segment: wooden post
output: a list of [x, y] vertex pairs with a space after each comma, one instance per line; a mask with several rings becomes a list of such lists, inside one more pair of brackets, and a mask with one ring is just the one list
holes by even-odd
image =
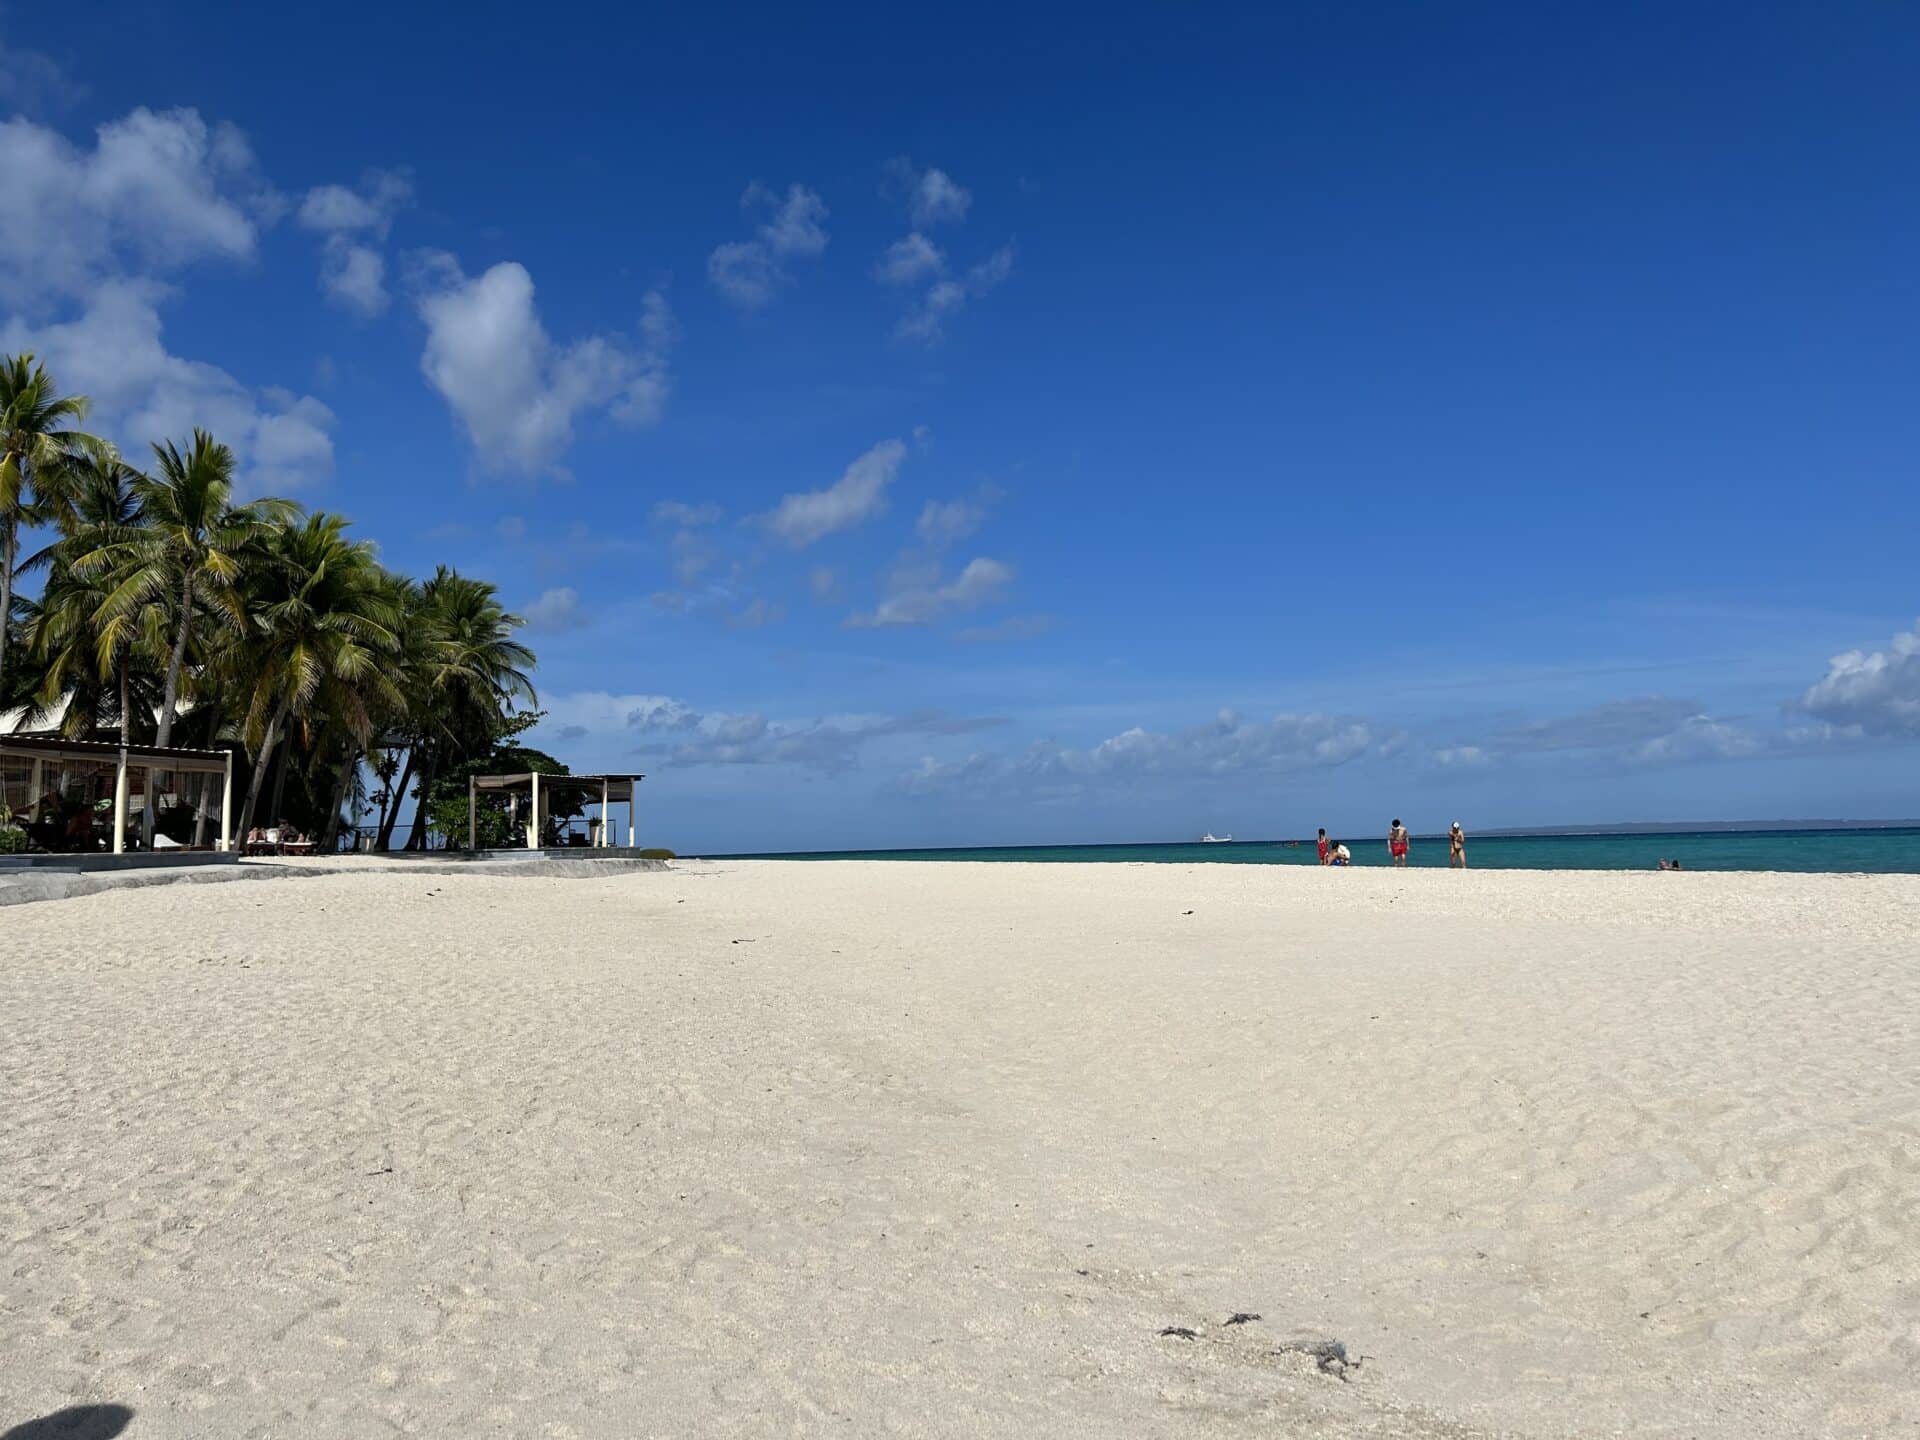
[[35, 823], [40, 819], [40, 794], [43, 781], [43, 761], [36, 755], [31, 761], [30, 765], [28, 818]]
[[233, 756], [232, 750], [227, 750], [225, 757], [220, 826], [220, 850], [224, 853], [230, 853], [233, 848], [232, 823]]
[[469, 819], [468, 850], [471, 855], [477, 848], [477, 813], [476, 809], [477, 777], [469, 776]]
[[531, 795], [527, 833], [527, 849], [532, 850], [539, 850], [540, 826], [540, 778], [538, 772], [531, 772]]
[[128, 759], [126, 750], [123, 746], [117, 753], [113, 816], [113, 827], [111, 852], [116, 855], [124, 854], [125, 826], [128, 803]]

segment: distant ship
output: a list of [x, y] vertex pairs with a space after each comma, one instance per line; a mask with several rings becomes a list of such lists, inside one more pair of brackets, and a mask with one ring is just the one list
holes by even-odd
[[1216, 836], [1209, 831], [1201, 839], [1201, 843], [1215, 844], [1226, 843], [1232, 843], [1233, 836]]

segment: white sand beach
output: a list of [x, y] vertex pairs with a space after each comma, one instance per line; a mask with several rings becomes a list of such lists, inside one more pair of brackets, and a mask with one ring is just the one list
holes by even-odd
[[[591, 880], [413, 872], [393, 863], [316, 862], [282, 880], [122, 890], [0, 911], [0, 1431], [80, 1403], [129, 1407], [128, 1437], [876, 1435], [880, 1436], [1887, 1436], [1920, 1424], [1920, 878], [1348, 870], [1237, 866], [713, 862]], [[1348, 1364], [1287, 1348], [1341, 1342]]]

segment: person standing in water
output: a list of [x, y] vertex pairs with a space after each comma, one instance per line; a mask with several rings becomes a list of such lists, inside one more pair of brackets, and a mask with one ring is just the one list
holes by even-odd
[[1409, 832], [1397, 816], [1392, 822], [1389, 834], [1389, 847], [1391, 863], [1396, 868], [1406, 868], [1409, 862], [1410, 840]]
[[1322, 867], [1330, 864], [1330, 846], [1327, 833], [1323, 827], [1318, 830], [1317, 842], [1318, 862]]
[[1451, 826], [1449, 834], [1449, 868], [1467, 868], [1465, 838], [1459, 822], [1455, 821]]

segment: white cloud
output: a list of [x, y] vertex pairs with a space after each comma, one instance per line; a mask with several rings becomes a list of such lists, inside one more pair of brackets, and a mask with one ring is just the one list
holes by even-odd
[[298, 491], [324, 480], [331, 473], [333, 414], [320, 400], [274, 388], [253, 391], [220, 368], [170, 354], [164, 346], [158, 304], [168, 291], [152, 281], [118, 280], [102, 283], [77, 319], [32, 329], [17, 318], [0, 332], [0, 351], [32, 351], [46, 364], [64, 390], [90, 395], [95, 406], [90, 426], [116, 440], [130, 456], [143, 455], [148, 441], [161, 438], [183, 439], [197, 426], [206, 428], [234, 449], [241, 466], [241, 484], [250, 493]]
[[1689, 717], [1671, 732], [1645, 741], [1633, 753], [1633, 759], [1646, 764], [1676, 763], [1700, 759], [1735, 759], [1757, 754], [1764, 748], [1762, 741], [1741, 727], [1702, 714]]
[[850, 714], [777, 721], [760, 712], [701, 711], [672, 696], [586, 691], [543, 695], [547, 717], [541, 726], [572, 740], [592, 736], [660, 757], [677, 766], [789, 765], [833, 774], [852, 769], [867, 746], [896, 737], [970, 735], [1005, 724], [1004, 718], [952, 716], [933, 709], [897, 715]]
[[536, 309], [532, 276], [517, 262], [500, 262], [477, 278], [467, 278], [450, 255], [423, 256], [419, 312], [429, 332], [421, 363], [426, 379], [446, 400], [474, 444], [479, 467], [491, 472], [560, 473], [577, 417], [602, 410], [621, 423], [640, 425], [657, 422], [670, 387], [663, 337], [671, 333], [664, 297], [650, 294], [641, 324], [643, 343], [637, 348], [614, 336], [593, 336], [562, 346], [551, 341]]
[[642, 748], [662, 753], [676, 766], [792, 765], [834, 775], [853, 769], [864, 747], [891, 737], [926, 735], [956, 736], [975, 733], [1007, 723], [1001, 717], [956, 717], [930, 709], [902, 715], [845, 715], [777, 722], [758, 712], [700, 714], [675, 702], [633, 711], [629, 728], [649, 736], [671, 737], [651, 742]]
[[916, 524], [916, 532], [923, 543], [936, 550], [967, 538], [978, 530], [984, 519], [984, 507], [970, 501], [956, 500], [948, 502], [930, 501], [926, 503]]
[[1569, 714], [1506, 728], [1495, 735], [1491, 743], [1496, 749], [1510, 753], [1621, 749], [1638, 747], [1668, 735], [1702, 713], [1702, 705], [1696, 700], [1655, 695], [1605, 703]]
[[873, 612], [851, 616], [846, 623], [853, 628], [874, 628], [928, 624], [949, 611], [971, 609], [998, 597], [1015, 577], [1011, 567], [992, 558], [978, 557], [970, 561], [955, 579], [944, 584], [912, 585], [887, 596]]
[[892, 244], [876, 264], [875, 276], [881, 283], [892, 286], [905, 286], [915, 284], [925, 278], [943, 273], [945, 266], [945, 256], [933, 242], [918, 232], [913, 232]]
[[770, 303], [784, 274], [761, 242], [729, 242], [719, 246], [709, 255], [708, 272], [711, 282], [729, 300], [744, 309], [759, 308]]
[[839, 480], [824, 490], [788, 494], [773, 511], [761, 518], [766, 527], [795, 550], [810, 546], [828, 535], [858, 524], [885, 509], [887, 488], [895, 478], [905, 453], [905, 444], [894, 438], [877, 444], [850, 464]]
[[254, 390], [216, 366], [175, 356], [164, 347], [159, 306], [174, 291], [159, 276], [202, 260], [244, 262], [254, 258], [259, 230], [277, 219], [285, 203], [260, 173], [245, 135], [229, 125], [210, 125], [193, 109], [153, 112], [143, 107], [98, 127], [91, 150], [22, 118], [0, 124], [0, 168], [7, 199], [0, 206], [0, 298], [18, 307], [0, 334], [0, 348], [36, 352], [65, 391], [88, 394], [95, 404], [89, 427], [116, 441], [137, 462], [153, 439], [183, 440], [196, 425], [210, 430], [237, 452], [241, 485], [250, 493], [300, 490], [323, 480], [331, 471], [333, 414], [320, 400], [275, 388]]
[[279, 196], [260, 176], [244, 136], [230, 126], [209, 126], [194, 109], [155, 112], [142, 107], [99, 127], [92, 150], [78, 148], [56, 132], [19, 117], [0, 124], [0, 175], [5, 175], [5, 203], [0, 206], [0, 297], [39, 313], [61, 299], [84, 299], [103, 281], [134, 271], [165, 272], [203, 259], [246, 260], [254, 256], [259, 225], [272, 222], [280, 207]]
[[1080, 790], [1097, 783], [1124, 783], [1154, 778], [1181, 780], [1285, 774], [1309, 769], [1338, 767], [1366, 755], [1383, 756], [1396, 748], [1399, 732], [1380, 733], [1371, 724], [1353, 717], [1318, 713], [1282, 713], [1265, 722], [1249, 722], [1230, 709], [1220, 711], [1212, 723], [1166, 733], [1135, 726], [1089, 748], [1076, 748], [1045, 739], [1012, 756], [973, 755], [949, 764], [926, 758], [900, 782], [909, 792], [924, 793], [961, 786], [1028, 787]]
[[760, 236], [777, 256], [818, 256], [826, 248], [829, 238], [823, 226], [830, 213], [817, 193], [799, 184], [790, 185], [784, 199], [757, 182], [748, 188], [741, 203], [745, 209], [770, 208], [772, 217], [760, 227]]
[[970, 192], [958, 184], [943, 170], [931, 167], [918, 172], [909, 160], [896, 160], [889, 168], [904, 189], [906, 205], [911, 220], [918, 228], [964, 220], [972, 200]]
[[756, 181], [745, 191], [740, 205], [750, 214], [763, 212], [767, 217], [758, 227], [755, 239], [719, 245], [708, 258], [708, 272], [711, 282], [727, 299], [745, 310], [767, 306], [790, 277], [784, 262], [792, 258], [818, 257], [830, 241], [824, 223], [830, 213], [818, 193], [798, 183], [789, 186], [784, 199]]
[[1885, 651], [1849, 651], [1831, 658], [1827, 674], [1806, 691], [1799, 701], [1800, 708], [1829, 725], [1868, 736], [1888, 738], [1920, 738], [1920, 621], [1913, 630], [1896, 634]]
[[300, 226], [323, 234], [321, 281], [323, 290], [333, 303], [367, 318], [384, 311], [389, 299], [384, 285], [385, 259], [376, 243], [384, 241], [399, 210], [409, 203], [413, 194], [412, 180], [404, 171], [370, 170], [357, 190], [333, 183], [308, 191], [296, 215]]
[[1013, 246], [1002, 247], [986, 260], [971, 268], [962, 279], [941, 279], [930, 287], [921, 301], [900, 323], [896, 331], [899, 336], [932, 344], [942, 338], [946, 321], [961, 311], [970, 301], [981, 298], [998, 286], [1010, 275], [1014, 261]]
[[666, 718], [676, 714], [690, 714], [680, 702], [668, 696], [639, 693], [619, 694], [602, 691], [580, 691], [564, 693], [542, 693], [542, 706], [547, 714], [540, 727], [543, 732], [549, 727], [577, 738], [588, 734], [623, 737], [632, 729], [647, 729], [657, 719], [661, 728], [666, 728]]
[[1549, 756], [1569, 756], [1576, 762], [1614, 767], [1653, 766], [1716, 759], [1736, 759], [1761, 753], [1781, 738], [1764, 739], [1736, 723], [1709, 715], [1699, 700], [1659, 695], [1652, 695], [1605, 703], [1563, 715], [1494, 729], [1476, 743], [1452, 744], [1430, 752], [1434, 763], [1447, 769], [1481, 768]]
[[385, 261], [381, 253], [371, 247], [344, 241], [338, 236], [330, 236], [323, 249], [321, 281], [324, 292], [337, 305], [367, 317], [379, 314], [388, 306], [389, 298], [384, 285]]
[[578, 593], [571, 587], [558, 587], [545, 590], [521, 611], [531, 630], [555, 631], [570, 628], [583, 622], [584, 618], [580, 613]]
[[415, 189], [407, 172], [375, 169], [368, 172], [357, 190], [334, 183], [313, 188], [306, 194], [296, 216], [302, 227], [325, 233], [368, 232], [384, 240], [397, 213], [411, 201]]

